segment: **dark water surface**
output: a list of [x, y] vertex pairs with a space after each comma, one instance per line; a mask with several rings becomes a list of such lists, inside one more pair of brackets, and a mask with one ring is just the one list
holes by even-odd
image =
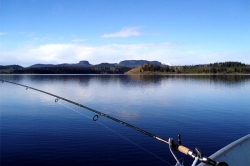
[[[46, 91], [74, 101], [127, 122], [165, 139], [173, 137], [177, 143], [177, 135], [181, 133], [183, 145], [191, 149], [199, 147], [205, 156], [209, 156], [224, 146], [245, 135], [250, 133], [250, 75], [214, 76], [171, 76], [163, 75], [159, 76], [121, 75], [0, 75], [0, 79], [12, 81]], [[154, 139], [106, 118], [101, 116], [95, 123], [91, 118], [96, 114], [63, 101], [55, 102], [55, 98], [26, 88], [6, 83], [0, 83], [0, 133], [1, 147], [0, 156], [1, 166], [12, 165], [70, 165], [74, 166], [87, 165], [167, 165], [175, 165], [175, 162], [169, 151], [168, 146]], [[191, 165], [192, 159], [176, 152], [178, 158], [184, 158], [184, 165]], [[154, 156], [162, 158], [165, 162]], [[144, 147], [147, 151], [138, 147]]]

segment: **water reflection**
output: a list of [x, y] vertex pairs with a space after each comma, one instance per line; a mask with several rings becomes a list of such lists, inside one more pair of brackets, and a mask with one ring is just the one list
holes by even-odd
[[233, 85], [239, 84], [250, 81], [250, 75], [190, 75], [192, 76], [188, 76], [188, 78], [193, 79], [199, 81], [197, 80], [202, 80], [202, 81], [207, 80], [211, 81], [209, 82], [220, 83], [229, 85], [231, 84], [235, 84]]
[[245, 83], [250, 81], [250, 75], [0, 75], [0, 79], [5, 79], [11, 81], [21, 82], [23, 80], [28, 80], [34, 82], [40, 82], [38, 83], [47, 82], [45, 83], [52, 82], [64, 82], [62, 83], [71, 82], [77, 82], [84, 86], [88, 86], [94, 79], [94, 82], [97, 81], [102, 83], [103, 85], [113, 83], [119, 83], [126, 86], [127, 85], [135, 85], [133, 86], [140, 85], [160, 85], [160, 83], [164, 80], [172, 79], [181, 80], [185, 80], [183, 81], [189, 80], [202, 81], [202, 82], [206, 81], [217, 84], [234, 85]]
[[[167, 139], [181, 133], [184, 139], [184, 143], [188, 148], [201, 147], [205, 154], [209, 155], [248, 132], [245, 128], [249, 128], [249, 107], [250, 77], [241, 75], [149, 75], [0, 75], [0, 78], [34, 87], [66, 98], [102, 112], [127, 122]], [[75, 160], [79, 161], [74, 165], [90, 165], [96, 162], [96, 156], [98, 156], [99, 165], [166, 165], [153, 157], [133, 146], [120, 138], [115, 137], [113, 133], [94, 122], [59, 104], [54, 102], [54, 98], [19, 87], [6, 83], [0, 85], [1, 127], [1, 136], [2, 142], [1, 153], [6, 164], [13, 161], [14, 165], [27, 165], [27, 161], [31, 161], [33, 165], [39, 165], [43, 160], [45, 165], [57, 165], [63, 158], [67, 165], [72, 165]], [[164, 146], [156, 141], [110, 120], [103, 117], [98, 120], [123, 135], [138, 143], [145, 148], [161, 156], [171, 163], [175, 162]], [[74, 109], [93, 118], [93, 113], [67, 103], [62, 103]], [[215, 134], [217, 139], [210, 139]], [[126, 155], [126, 160], [120, 158]], [[192, 165], [185, 160], [186, 165]], [[22, 157], [16, 157], [19, 153]], [[16, 151], [12, 150], [14, 146]]]
[[159, 83], [163, 80], [168, 79], [178, 79], [187, 80], [204, 81], [209, 81], [209, 82], [226, 84], [230, 85], [231, 84], [239, 84], [250, 81], [250, 75], [128, 75], [128, 77], [136, 82], [141, 82], [151, 84]]

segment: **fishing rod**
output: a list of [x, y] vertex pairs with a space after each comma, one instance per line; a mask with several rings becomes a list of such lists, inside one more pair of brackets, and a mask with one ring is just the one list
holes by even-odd
[[83, 105], [78, 103], [62, 97], [45, 91], [21, 84], [10, 81], [5, 80], [1, 80], [3, 84], [5, 82], [12, 84], [24, 87], [26, 88], [26, 90], [30, 89], [49, 95], [55, 97], [55, 102], [58, 102], [58, 100], [63, 100], [67, 102], [83, 108], [93, 112], [97, 114], [93, 116], [93, 121], [97, 121], [100, 115], [101, 116], [102, 116], [112, 120], [119, 123], [123, 125], [131, 128], [146, 135], [164, 143], [169, 145], [169, 148], [172, 154], [177, 162], [176, 166], [182, 166], [182, 165], [179, 161], [174, 154], [172, 150], [178, 151], [195, 159], [192, 165], [193, 166], [195, 166], [198, 161], [214, 166], [228, 166], [228, 164], [224, 162], [218, 162], [211, 159], [207, 157], [204, 157], [200, 150], [196, 147], [195, 152], [186, 147], [181, 145], [181, 137], [182, 136], [178, 135], [178, 144], [175, 144], [173, 138], [169, 138], [168, 141], [157, 136], [149, 132], [118, 119], [101, 112]]

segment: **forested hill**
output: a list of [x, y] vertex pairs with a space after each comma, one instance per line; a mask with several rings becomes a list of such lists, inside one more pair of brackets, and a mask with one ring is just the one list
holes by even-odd
[[55, 66], [51, 67], [47, 67], [37, 68], [39, 67], [33, 68], [24, 68], [16, 69], [10, 68], [2, 70], [0, 68], [0, 74], [123, 74], [131, 69], [132, 68], [124, 67], [104, 67], [106, 66], [99, 67], [93, 66], [95, 67], [81, 67], [73, 66], [75, 67], [69, 66]]
[[250, 74], [250, 66], [240, 62], [225, 62], [221, 63], [215, 63], [195, 65], [185, 66], [174, 66], [160, 65], [156, 63], [150, 63], [144, 64], [138, 67], [134, 68], [122, 66], [117, 66], [116, 64], [102, 63], [98, 65], [86, 66], [81, 66], [77, 65], [71, 66], [62, 66], [64, 65], [56, 66], [49, 66], [45, 67], [43, 64], [43, 67], [29, 67], [25, 68], [21, 66], [16, 65], [0, 66], [0, 74], [125, 74], [182, 74]]
[[127, 74], [146, 74], [153, 73], [180, 74], [250, 74], [250, 66], [240, 62], [222, 62], [220, 63], [215, 63], [205, 64], [185, 66], [159, 66], [152, 64], [145, 64], [139, 67], [133, 69], [126, 73]]
[[102, 63], [95, 65], [90, 64], [87, 60], [83, 60], [78, 63], [74, 63], [72, 64], [68, 63], [58, 64], [35, 64], [28, 67], [24, 67], [16, 65], [0, 66], [0, 74], [123, 74], [128, 71], [132, 69], [133, 67], [137, 67], [143, 64], [149, 64], [162, 65], [162, 63], [157, 61], [137, 60], [126, 60], [122, 61], [119, 63]]

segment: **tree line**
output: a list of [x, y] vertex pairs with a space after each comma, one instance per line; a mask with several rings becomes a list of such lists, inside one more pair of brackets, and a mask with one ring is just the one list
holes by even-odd
[[155, 72], [174, 73], [203, 73], [207, 74], [211, 73], [213, 74], [220, 73], [227, 74], [234, 73], [238, 73], [249, 74], [250, 72], [250, 66], [240, 62], [226, 62], [222, 63], [214, 63], [198, 65], [182, 66], [169, 66], [163, 65], [165, 66], [159, 66], [152, 64], [145, 64], [140, 67], [140, 72], [146, 72], [144, 71]]
[[[206, 74], [214, 74], [219, 73], [228, 74], [232, 73], [250, 74], [250, 66], [240, 62], [219, 62], [221, 63], [199, 64], [200, 65], [170, 66], [165, 65], [147, 64], [141, 65], [139, 68], [140, 73], [147, 72], [156, 72], [174, 74], [182, 73], [185, 74], [191, 73]], [[128, 67], [118, 66], [114, 66], [102, 65], [90, 67], [68, 66], [61, 66], [34, 68], [24, 68], [20, 66], [16, 65], [12, 65], [8, 66], [0, 66], [0, 74], [123, 74], [133, 68]]]

